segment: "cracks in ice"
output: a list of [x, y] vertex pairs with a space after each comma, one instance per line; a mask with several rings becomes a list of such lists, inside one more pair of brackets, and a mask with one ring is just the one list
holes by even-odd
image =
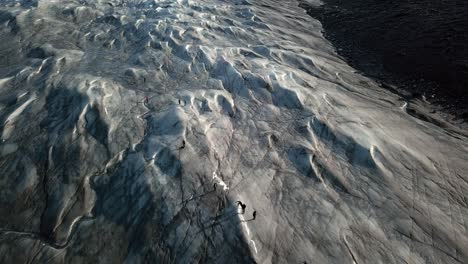
[[[140, 120], [175, 109], [170, 102], [178, 92], [201, 90], [223, 92], [229, 102], [217, 101], [199, 100], [197, 95], [184, 110], [190, 123], [192, 141], [185, 150], [176, 151], [181, 139], [178, 135], [162, 139], [154, 153], [143, 155], [145, 166], [154, 166], [146, 176], [147, 167], [130, 168], [127, 174], [150, 181], [160, 176], [155, 164], [161, 147], [177, 158], [189, 160], [168, 187], [151, 186], [151, 190], [139, 190], [141, 183], [134, 183], [131, 177], [123, 185], [134, 185], [135, 196], [156, 195], [150, 192], [163, 192], [155, 205], [167, 206], [169, 224], [161, 228], [155, 218], [156, 241], [152, 244], [169, 260], [186, 259], [193, 247], [199, 249], [200, 261], [207, 261], [209, 251], [224, 245], [213, 238], [218, 232], [227, 237], [226, 222], [237, 227], [235, 235], [242, 234], [249, 246], [248, 251], [258, 253], [259, 260], [273, 251], [289, 250], [288, 245], [259, 239], [286, 227], [293, 230], [294, 238], [309, 239], [307, 232], [301, 233], [293, 218], [311, 214], [311, 208], [289, 209], [288, 198], [313, 202], [327, 199], [338, 189], [343, 188], [351, 192], [335, 192], [341, 203], [361, 203], [367, 199], [368, 208], [349, 208], [370, 221], [382, 217], [365, 213], [373, 210], [383, 213], [398, 213], [407, 208], [414, 215], [423, 212], [431, 219], [438, 217], [425, 209], [433, 203], [427, 198], [420, 205], [417, 201], [439, 191], [449, 195], [449, 210], [442, 212], [454, 219], [461, 214], [458, 231], [465, 227], [463, 211], [467, 204], [463, 192], [467, 181], [460, 172], [447, 172], [431, 159], [437, 173], [421, 165], [410, 168], [441, 180], [430, 181], [418, 174], [412, 175], [413, 188], [408, 207], [396, 206], [398, 200], [389, 194], [407, 186], [399, 182], [409, 172], [387, 161], [395, 159], [399, 163], [410, 157], [406, 152], [391, 150], [397, 140], [382, 140], [380, 133], [404, 139], [406, 134], [398, 132], [408, 127], [408, 148], [418, 148], [423, 155], [413, 158], [427, 160], [432, 153], [441, 152], [461, 171], [464, 167], [460, 160], [463, 150], [450, 157], [449, 151], [434, 148], [425, 150], [423, 144], [413, 144], [415, 140], [434, 143], [427, 136], [434, 130], [429, 126], [423, 134], [410, 125], [399, 126], [406, 118], [391, 97], [373, 98], [373, 89], [364, 90], [347, 73], [346, 67], [320, 49], [322, 45], [314, 39], [309, 47], [299, 34], [297, 40], [281, 29], [286, 18], [279, 16], [267, 23], [269, 12], [275, 12], [275, 6], [267, 7], [268, 13], [250, 7], [253, 3], [234, 1], [248, 7], [237, 8], [226, 2], [216, 2], [216, 9], [208, 2], [180, 2], [129, 1], [128, 14], [114, 2], [105, 7], [95, 3], [95, 9], [106, 11], [105, 17], [93, 18], [83, 23], [67, 18], [67, 29], [76, 30], [78, 46], [94, 59], [90, 64], [85, 58], [75, 70], [95, 71], [97, 75], [107, 75], [124, 84], [114, 91], [97, 96], [102, 114], [110, 124], [109, 140], [121, 141], [97, 168], [96, 179], [121, 169], [125, 152], [141, 152], [150, 136], [148, 129], [141, 129]], [[259, 206], [274, 206], [267, 213], [275, 224], [274, 231], [258, 228], [228, 204], [229, 196], [241, 199]], [[41, 79], [52, 78], [54, 83], [67, 74], [65, 66], [48, 58], [17, 74], [15, 81], [24, 77], [34, 89]], [[65, 246], [73, 240], [77, 229], [87, 235], [95, 230], [80, 226], [82, 218], [66, 221], [61, 217], [54, 228], [54, 232], [71, 223], [65, 244], [55, 241], [54, 246]], [[356, 140], [362, 134], [370, 140], [364, 142], [357, 152], [369, 149], [371, 165], [353, 163], [353, 152]], [[73, 148], [90, 134], [81, 125], [70, 126], [74, 140], [67, 143]], [[40, 172], [38, 189], [44, 188], [47, 209], [54, 190], [46, 187], [53, 184]], [[128, 225], [145, 226], [144, 218], [151, 213], [131, 208], [137, 217], [128, 220]], [[420, 233], [428, 238], [428, 247], [436, 247], [438, 230], [431, 226]], [[344, 224], [330, 221], [317, 237], [321, 243], [326, 235], [334, 235], [333, 228]], [[353, 261], [366, 257], [353, 251], [354, 237], [349, 236], [344, 243]], [[206, 170], [192, 177], [190, 163], [199, 156]], [[62, 202], [69, 204], [61, 213], [65, 215], [80, 202], [75, 193]], [[181, 222], [185, 223], [179, 241], [165, 241]], [[298, 157], [306, 156], [304, 168], [295, 156], [289, 161], [285, 155], [294, 148], [300, 149]], [[225, 133], [232, 134], [226, 139], [205, 143], [204, 139], [215, 130], [212, 137]], [[217, 127], [215, 120], [225, 119], [233, 125], [233, 132]], [[146, 95], [159, 104], [142, 106], [138, 99]], [[138, 198], [130, 197], [122, 207], [138, 208]], [[18, 98], [18, 111], [32, 92], [23, 92]], [[350, 137], [342, 141], [336, 140], [338, 128]], [[309, 119], [315, 116], [321, 120], [315, 132]], [[318, 206], [313, 215], [325, 218], [329, 214], [316, 211], [329, 209]], [[94, 149], [85, 142], [87, 148], [81, 152], [87, 156], [94, 155]], [[142, 236], [145, 227], [130, 227], [130, 231]], [[376, 188], [376, 193], [385, 193], [384, 197], [371, 197], [370, 188]], [[411, 234], [418, 231], [418, 223], [411, 219]], [[52, 155], [59, 146], [51, 144], [49, 160], [53, 162]], [[342, 184], [333, 182], [333, 175], [343, 176]], [[285, 257], [275, 256], [278, 262], [295, 262]], [[29, 10], [31, 17], [43, 15], [38, 10]], [[315, 230], [322, 220], [314, 220], [311, 229]], [[28, 25], [39, 31], [31, 37], [37, 38], [43, 29]], [[440, 133], [438, 139], [450, 141], [446, 134]], [[399, 210], [387, 209], [385, 202], [390, 203]], [[5, 126], [16, 125], [8, 116]], [[463, 254], [458, 244], [453, 255]], [[109, 214], [103, 225], [115, 220]], [[214, 182], [219, 186], [217, 191], [209, 189]], [[341, 212], [333, 212], [331, 220], [339, 217]], [[384, 226], [392, 219], [385, 218], [379, 225]], [[26, 148], [20, 145], [18, 150], [28, 155]], [[348, 258], [345, 247], [339, 255]], [[458, 150], [447, 142], [447, 150]], [[281, 222], [274, 218], [278, 215], [287, 219]], [[12, 160], [9, 156], [0, 162], [4, 164]], [[304, 131], [296, 131], [297, 126], [305, 126]], [[380, 107], [392, 110], [382, 114]], [[121, 75], [131, 68], [130, 76]], [[46, 3], [60, 11], [60, 6]], [[52, 17], [59, 23], [63, 17]], [[86, 5], [88, 1], [80, 1], [78, 5]], [[2, 89], [8, 84], [0, 80]], [[166, 187], [173, 195], [164, 193]], [[39, 253], [34, 251], [33, 262]], [[125, 56], [134, 51], [136, 56]], [[422, 185], [428, 185], [420, 190], [415, 190]], [[149, 110], [140, 116], [140, 110]], [[271, 172], [273, 179], [265, 178]], [[456, 239], [464, 236], [460, 231]], [[232, 97], [236, 102], [229, 106]], [[29, 130], [26, 124], [20, 129]], [[135, 237], [128, 241], [135, 244]]]
[[355, 256], [348, 243], [347, 238], [345, 233], [343, 236], [343, 240], [346, 247], [353, 261], [353, 264], [358, 264], [358, 263]]
[[18, 231], [1, 228], [0, 230], [0, 234], [5, 235], [13, 235], [19, 237], [25, 237], [33, 239], [40, 241], [44, 245], [50, 246], [55, 249], [64, 249], [68, 247], [70, 242], [73, 238], [79, 226], [82, 222], [95, 219], [94, 217], [86, 216], [81, 216], [74, 220], [75, 222], [70, 229], [70, 233], [66, 240], [63, 244], [58, 244], [54, 241], [46, 237], [41, 233], [33, 232]]
[[[247, 222], [251, 220], [245, 220], [244, 215], [245, 214], [241, 214], [237, 213], [238, 217], [239, 215], [240, 222], [247, 235], [247, 239], [252, 246], [255, 252], [255, 254], [258, 254], [258, 252], [256, 244], [251, 235], [251, 232]], [[228, 192], [229, 188], [225, 182], [220, 178], [217, 176], [216, 169], [213, 173], [213, 179], [217, 180], [218, 184], [222, 186], [223, 186], [223, 191]], [[214, 149], [214, 151], [216, 160], [218, 161], [217, 170], [219, 170], [221, 166], [221, 162], [218, 155]], [[215, 225], [218, 219], [219, 220], [217, 216], [215, 218]], [[236, 206], [236, 211], [237, 209], [237, 204]]]

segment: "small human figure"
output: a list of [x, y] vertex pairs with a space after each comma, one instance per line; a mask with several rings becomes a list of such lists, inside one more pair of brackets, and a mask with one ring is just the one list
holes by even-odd
[[256, 211], [254, 209], [253, 214], [253, 220], [257, 219], [256, 218]]
[[147, 106], [149, 102], [149, 100], [148, 96], [145, 96], [145, 101], [144, 102]]
[[214, 183], [213, 186], [213, 191], [216, 191], [217, 183]]
[[179, 148], [181, 149], [185, 148], [185, 140], [182, 141], [182, 146]]
[[178, 103], [180, 106], [181, 102], [180, 99], [178, 99]]
[[246, 205], [247, 204], [241, 204], [242, 212], [243, 215], [245, 213]]
[[246, 206], [245, 204], [244, 204], [240, 201], [236, 201], [236, 206], [238, 207], [240, 205], [242, 210], [242, 214], [244, 214]]

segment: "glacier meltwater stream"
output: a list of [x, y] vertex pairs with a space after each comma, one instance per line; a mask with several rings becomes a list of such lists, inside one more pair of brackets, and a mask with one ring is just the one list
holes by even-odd
[[466, 131], [442, 123], [426, 122], [413, 113], [426, 111], [423, 102], [408, 102], [386, 90], [345, 63], [323, 37], [321, 23], [306, 14], [297, 1], [259, 0], [4, 0], [0, 2], [0, 187], [0, 263], [423, 263], [468, 263], [468, 140]]

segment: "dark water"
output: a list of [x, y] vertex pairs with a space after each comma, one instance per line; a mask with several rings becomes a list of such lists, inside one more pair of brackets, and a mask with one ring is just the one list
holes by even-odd
[[324, 0], [324, 5], [317, 7], [313, 7], [303, 4], [309, 15], [320, 20], [323, 25], [325, 35], [338, 49], [338, 53], [348, 60], [350, 64], [367, 75], [398, 87], [398, 92], [409, 99], [423, 96], [431, 102], [444, 110], [456, 115], [457, 119], [468, 120], [468, 2], [463, 0], [450, 1], [444, 0]]

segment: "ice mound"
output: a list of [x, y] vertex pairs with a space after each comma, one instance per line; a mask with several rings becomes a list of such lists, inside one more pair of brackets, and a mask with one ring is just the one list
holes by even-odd
[[[0, 114], [1, 124], [0, 165], [2, 194], [0, 198], [0, 263], [44, 262], [63, 263], [79, 262], [130, 263], [162, 262], [257, 263], [458, 263], [468, 262], [467, 204], [465, 194], [468, 189], [468, 142], [465, 133], [450, 126], [442, 127], [413, 117], [407, 112], [422, 106], [403, 106], [405, 102], [356, 72], [342, 61], [320, 34], [320, 24], [305, 14], [295, 1], [227, 1], [69, 0], [63, 1], [3, 1], [0, 5]], [[235, 204], [238, 200], [246, 205], [245, 211]]]

